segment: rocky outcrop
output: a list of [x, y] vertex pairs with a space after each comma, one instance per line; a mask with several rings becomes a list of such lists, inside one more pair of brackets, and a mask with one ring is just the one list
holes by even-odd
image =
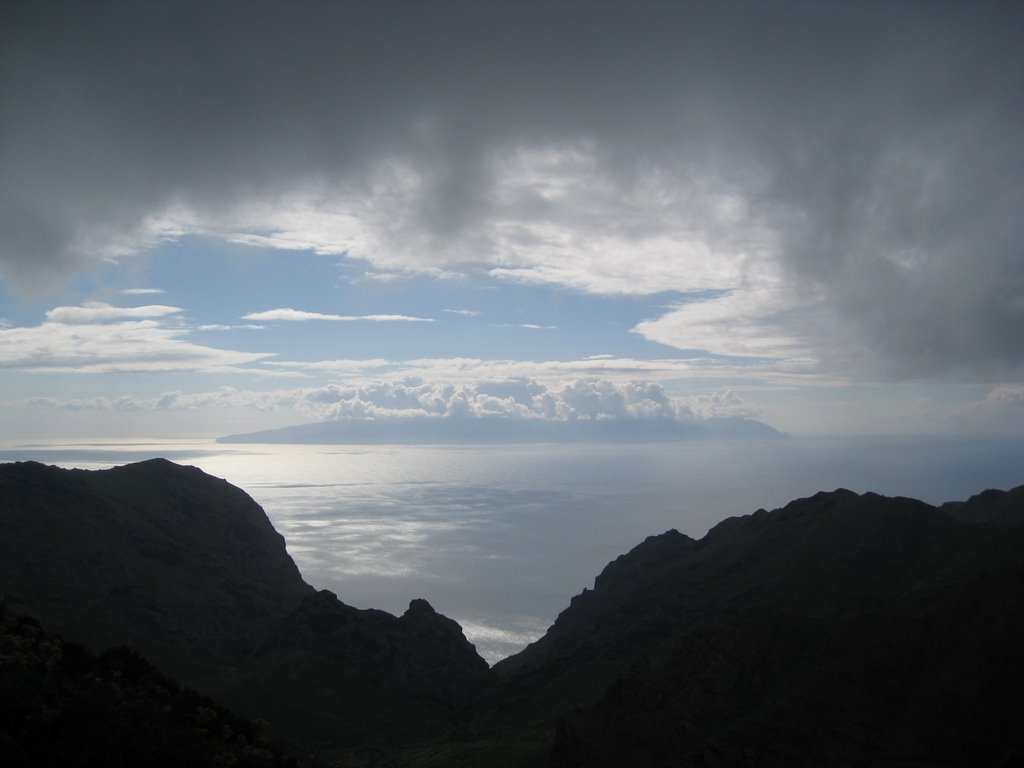
[[195, 469], [156, 459], [102, 471], [66, 470], [31, 462], [0, 465], [0, 589], [7, 595], [11, 610], [23, 610], [39, 618], [49, 630], [75, 639], [96, 650], [127, 642], [167, 672], [191, 682], [216, 673], [222, 665], [246, 652], [268, 622], [286, 617], [310, 591], [264, 511], [244, 491]]
[[263, 645], [225, 678], [213, 693], [241, 714], [269, 719], [294, 739], [335, 750], [367, 742], [390, 743], [441, 737], [469, 717], [471, 705], [484, 693], [492, 677], [489, 668], [466, 639], [457, 623], [436, 613], [426, 601], [414, 600], [406, 614], [397, 618], [383, 611], [356, 609], [341, 602], [328, 590], [308, 596], [293, 614], [275, 624]]

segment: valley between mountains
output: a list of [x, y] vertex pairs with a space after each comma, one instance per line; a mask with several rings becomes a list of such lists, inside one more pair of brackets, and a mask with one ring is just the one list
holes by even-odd
[[668, 766], [1024, 766], [1024, 486], [936, 506], [915, 500], [835, 490], [722, 521], [698, 541], [673, 530], [650, 537], [606, 566], [538, 641], [490, 669], [454, 622], [414, 595], [402, 616], [354, 606], [305, 582], [263, 510], [244, 491], [196, 469], [157, 459], [101, 471], [67, 470], [31, 462], [0, 464], [0, 583], [4, 614], [0, 648], [0, 745], [5, 765]]

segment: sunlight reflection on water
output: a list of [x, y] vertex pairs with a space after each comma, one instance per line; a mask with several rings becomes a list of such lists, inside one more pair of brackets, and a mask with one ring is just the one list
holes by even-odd
[[918, 497], [930, 502], [964, 498], [987, 487], [1008, 488], [1024, 481], [1024, 443], [1017, 441], [971, 441], [918, 438], [881, 438], [641, 445], [421, 446], [370, 446], [218, 445], [210, 441], [107, 441], [0, 446], [0, 461], [34, 459], [63, 466], [102, 468], [159, 455], [196, 466], [245, 489], [264, 507], [309, 583], [333, 591], [348, 604], [402, 613], [412, 598], [425, 597], [439, 611], [458, 620], [489, 662], [515, 651], [540, 635], [575, 594], [590, 584], [605, 564], [649, 536], [672, 527], [697, 538], [724, 517], [782, 505], [794, 498], [838, 487]]

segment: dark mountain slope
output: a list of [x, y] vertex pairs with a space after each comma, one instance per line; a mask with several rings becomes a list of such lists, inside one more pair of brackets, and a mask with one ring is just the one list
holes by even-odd
[[724, 521], [696, 543], [674, 532], [654, 537], [608, 567], [591, 590], [575, 598], [545, 638], [495, 668], [507, 677], [511, 707], [522, 712], [554, 699], [579, 706], [561, 720], [556, 741], [558, 760], [568, 765], [997, 765], [1024, 745], [1013, 723], [1024, 722], [1024, 527], [966, 526], [921, 502], [839, 491], [793, 502], [782, 509]]
[[62, 470], [33, 463], [0, 465], [0, 587], [13, 611], [33, 614], [49, 628], [98, 650], [126, 643], [184, 682], [219, 697], [247, 717], [270, 719], [277, 735], [336, 748], [371, 739], [439, 738], [466, 717], [468, 708], [490, 680], [490, 672], [456, 623], [436, 613], [425, 601], [415, 600], [400, 619], [380, 611], [355, 609], [306, 585], [262, 509], [244, 492], [197, 469], [154, 460], [103, 471]]
[[397, 618], [383, 611], [355, 609], [339, 601], [331, 592], [323, 591], [307, 597], [296, 612], [275, 624], [262, 646], [221, 681], [214, 694], [239, 713], [267, 718], [295, 739], [334, 751], [368, 742], [379, 744], [441, 737], [466, 719], [492, 679], [487, 665], [464, 636], [458, 623], [436, 613], [425, 600], [414, 600], [404, 615]]
[[47, 632], [28, 617], [13, 618], [0, 613], [0, 741], [0, 755], [6, 768], [37, 768], [41, 766], [127, 768], [142, 766], [157, 768], [236, 766], [243, 768], [312, 768], [320, 763], [291, 759], [266, 734], [266, 724], [244, 720], [157, 671], [136, 652], [122, 647], [96, 654]]
[[353, 608], [304, 584], [263, 512], [245, 494], [196, 470], [156, 461], [100, 472], [69, 472], [30, 463], [0, 466], [0, 589], [15, 599], [13, 610], [31, 612], [94, 647], [127, 642], [157, 656], [166, 670], [201, 684], [246, 717], [270, 719], [278, 732], [341, 764], [395, 766], [620, 766], [756, 765], [1007, 766], [1024, 764], [1024, 552], [1023, 490], [985, 492], [965, 502], [935, 508], [918, 501], [838, 490], [721, 522], [698, 542], [675, 531], [651, 537], [612, 563], [564, 610], [545, 637], [488, 671], [456, 624], [417, 599], [402, 617]]
[[968, 523], [995, 522], [1006, 525], [1024, 523], [1024, 485], [1008, 491], [990, 489], [974, 496], [964, 502], [948, 502], [942, 505], [941, 509], [960, 521]]
[[216, 671], [219, 664], [244, 652], [266, 622], [285, 618], [312, 589], [304, 583], [283, 541], [259, 506], [240, 489], [196, 469], [157, 459], [103, 471], [65, 470], [34, 463], [0, 464], [0, 589], [8, 595], [13, 608], [32, 613], [50, 629], [98, 649], [129, 642], [166, 671], [191, 681]]
[[701, 617], [745, 609], [780, 610], [814, 617], [868, 604], [901, 587], [906, 589], [960, 549], [961, 526], [926, 504], [908, 499], [889, 499], [872, 494], [861, 496], [841, 490], [791, 502], [783, 509], [724, 520], [698, 542], [673, 531], [649, 539], [605, 568], [595, 581], [595, 589], [578, 595], [542, 639], [495, 667], [504, 674], [522, 674], [551, 664], [582, 646], [587, 653], [611, 654], [623, 634], [661, 636], [668, 619], [700, 621]]

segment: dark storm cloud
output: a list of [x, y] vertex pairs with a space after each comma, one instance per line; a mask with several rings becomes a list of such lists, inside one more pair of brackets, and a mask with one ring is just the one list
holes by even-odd
[[[463, 242], [479, 261], [504, 267], [508, 258], [487, 252], [497, 153], [532, 147], [586, 147], [594, 178], [625, 196], [645, 178], [658, 173], [683, 224], [715, 249], [768, 231], [772, 245], [764, 267], [778, 270], [781, 297], [820, 294], [833, 311], [834, 323], [820, 328], [819, 353], [840, 365], [878, 366], [903, 375], [976, 367], [1015, 368], [1024, 360], [1024, 227], [1020, 201], [1024, 199], [1024, 54], [1018, 40], [1024, 9], [1019, 3], [324, 3], [10, 3], [0, 13], [0, 178], [0, 274], [22, 288], [38, 286], [92, 258], [132, 252], [171, 230], [160, 218], [176, 208], [189, 210], [195, 230], [214, 232], [247, 200], [265, 203], [312, 185], [370, 198], [382, 162], [403, 164], [416, 170], [417, 193], [404, 202], [400, 222], [384, 208], [377, 243], [403, 244], [428, 263]], [[648, 209], [617, 226], [618, 244], [658, 235], [660, 213]], [[740, 214], [703, 225], [703, 189], [740, 199]], [[519, 216], [550, 215], [550, 202], [534, 197], [516, 201]], [[578, 287], [593, 283], [546, 271]]]

